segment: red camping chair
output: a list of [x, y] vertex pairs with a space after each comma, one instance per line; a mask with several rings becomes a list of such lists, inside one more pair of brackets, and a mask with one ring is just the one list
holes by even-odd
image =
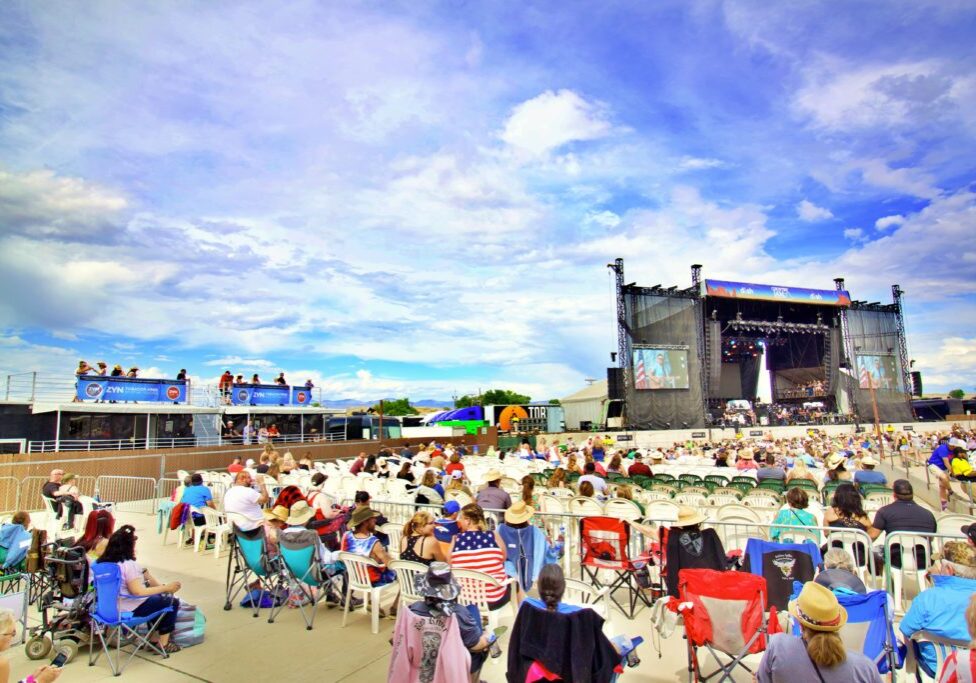
[[[705, 682], [719, 675], [718, 681], [734, 681], [733, 675], [736, 666], [740, 666], [750, 673], [755, 673], [743, 660], [747, 655], [765, 651], [768, 634], [779, 631], [774, 607], [767, 622], [767, 592], [766, 581], [763, 577], [742, 572], [724, 572], [707, 569], [684, 569], [679, 571], [679, 602], [692, 604], [688, 607], [678, 608], [684, 619], [685, 637], [688, 642], [688, 669], [690, 682]], [[707, 648], [720, 668], [706, 675], [702, 675], [699, 651], [702, 647]], [[732, 659], [724, 663], [718, 652], [726, 655]]]
[[[629, 556], [630, 527], [625, 520], [611, 517], [585, 517], [580, 520], [580, 533], [581, 563], [583, 570], [597, 588], [609, 587], [608, 596], [628, 618], [633, 619], [638, 610], [639, 602], [648, 607], [652, 604], [643, 591], [635, 576], [636, 572], [645, 568], [650, 558], [646, 555], [635, 556], [632, 560]], [[615, 594], [620, 588], [628, 591], [627, 608], [616, 599]], [[612, 573], [614, 578], [608, 583], [601, 582], [599, 578], [600, 569]]]

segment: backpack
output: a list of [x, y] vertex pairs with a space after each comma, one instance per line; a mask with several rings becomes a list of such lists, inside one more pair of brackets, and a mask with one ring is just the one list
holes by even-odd
[[181, 601], [178, 610], [175, 627], [171, 637], [177, 644], [184, 648], [199, 644], [204, 640], [206, 625], [206, 618], [200, 610], [195, 606]]
[[32, 536], [30, 546], [26, 558], [25, 570], [29, 573], [35, 573], [43, 570], [45, 563], [44, 561], [47, 531], [35, 529], [31, 533]]

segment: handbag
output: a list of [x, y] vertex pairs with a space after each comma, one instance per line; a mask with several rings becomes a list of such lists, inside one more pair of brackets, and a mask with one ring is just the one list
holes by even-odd
[[171, 637], [177, 644], [184, 648], [199, 644], [204, 641], [206, 626], [206, 617], [198, 607], [181, 601], [177, 615], [175, 627]]

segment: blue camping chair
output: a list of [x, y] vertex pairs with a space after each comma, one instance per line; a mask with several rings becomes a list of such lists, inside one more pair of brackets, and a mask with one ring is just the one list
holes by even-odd
[[[282, 562], [289, 581], [289, 599], [295, 598], [306, 624], [306, 629], [312, 631], [317, 603], [327, 597], [330, 591], [337, 589], [341, 576], [328, 577], [326, 572], [323, 568], [318, 546], [319, 540], [318, 534], [313, 530], [304, 530], [297, 532], [279, 533], [279, 550]], [[283, 610], [286, 603], [282, 604], [271, 609], [270, 623]]]
[[[847, 611], [848, 621], [838, 634], [847, 648], [857, 652], [861, 652], [875, 663], [880, 674], [892, 675], [893, 670], [903, 668], [905, 651], [903, 646], [899, 647], [895, 634], [889, 594], [882, 589], [862, 594], [836, 593], [840, 605]], [[795, 600], [798, 596], [803, 584], [798, 581], [794, 583], [794, 593], [790, 600]], [[793, 634], [800, 635], [799, 625], [793, 619]]]
[[[104, 651], [114, 676], [118, 676], [141, 649], [148, 648], [167, 659], [168, 654], [150, 640], [163, 617], [174, 609], [169, 607], [144, 616], [135, 616], [130, 612], [119, 612], [118, 604], [122, 586], [122, 578], [119, 565], [114, 563], [95, 563], [92, 568], [93, 583], [96, 598], [94, 611], [90, 615], [90, 639], [89, 666], [93, 666]], [[121, 656], [123, 646], [132, 648], [123, 662]], [[136, 628], [143, 625], [147, 628], [144, 635]], [[96, 654], [96, 636], [102, 647]], [[113, 656], [111, 644], [115, 640], [115, 652]]]
[[[253, 617], [258, 617], [263, 602], [268, 602], [269, 607], [284, 599], [288, 579], [279, 555], [269, 554], [267, 540], [262, 525], [253, 530], [245, 531], [232, 522], [232, 550], [228, 562], [225, 610], [230, 610], [234, 602], [241, 593], [248, 592], [245, 599], [251, 608]], [[273, 621], [273, 612], [268, 621]]]

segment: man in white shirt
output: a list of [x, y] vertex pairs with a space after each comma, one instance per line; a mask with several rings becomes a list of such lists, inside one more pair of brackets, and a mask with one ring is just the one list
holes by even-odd
[[607, 485], [604, 479], [595, 473], [595, 464], [591, 462], [584, 465], [584, 470], [585, 474], [579, 478], [578, 483], [580, 484], [585, 481], [590, 482], [593, 486], [595, 493], [600, 494], [606, 493]]
[[237, 525], [243, 531], [253, 530], [264, 522], [263, 507], [269, 500], [269, 495], [263, 483], [259, 484], [258, 489], [253, 488], [253, 481], [249, 472], [245, 470], [237, 474], [234, 485], [224, 494], [223, 505], [226, 513], [238, 513], [248, 521], [238, 520]]

